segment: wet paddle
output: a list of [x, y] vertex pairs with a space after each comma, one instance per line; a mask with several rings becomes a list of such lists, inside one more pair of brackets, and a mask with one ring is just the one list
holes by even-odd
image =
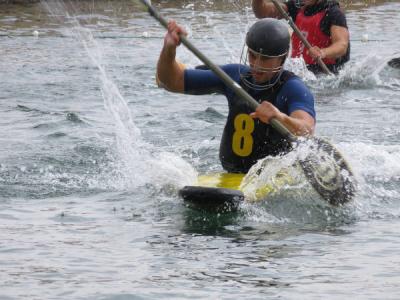
[[[356, 183], [352, 171], [342, 155], [332, 144], [325, 140], [320, 138], [314, 137], [307, 139], [303, 138], [299, 138], [292, 134], [282, 123], [273, 118], [270, 123], [278, 132], [292, 143], [294, 147], [301, 146], [305, 146], [308, 154], [302, 159], [299, 162], [307, 178], [311, 184], [322, 197], [332, 205], [344, 204], [353, 198], [356, 190]], [[234, 81], [218, 66], [213, 63], [202, 53], [183, 35], [180, 35], [181, 42], [224, 82], [228, 86], [240, 97], [247, 102], [250, 107], [255, 110], [259, 104], [256, 100], [249, 95], [238, 83]], [[155, 9], [151, 4], [149, 0], [138, 0], [147, 7], [149, 14], [162, 24], [167, 29], [168, 23]]]
[[[295, 24], [292, 19], [285, 11], [279, 3], [275, 0], [271, 0], [271, 1], [282, 16], [283, 17], [287, 20], [294, 31], [306, 47], [309, 49], [312, 47], [311, 45], [298, 28]], [[332, 75], [332, 73], [327, 67], [321, 58], [320, 57], [316, 60], [324, 72], [325, 73], [329, 75]]]
[[388, 63], [389, 66], [393, 68], [399, 68], [400, 70], [400, 56], [399, 58], [395, 58], [391, 59]]

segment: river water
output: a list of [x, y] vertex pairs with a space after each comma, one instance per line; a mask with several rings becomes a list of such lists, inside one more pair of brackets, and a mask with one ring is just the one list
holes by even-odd
[[[316, 78], [295, 61], [289, 61], [287, 67], [301, 75], [315, 94], [318, 119], [317, 135], [329, 138], [344, 154], [355, 172], [360, 189], [355, 201], [339, 209], [324, 208], [303, 199], [278, 196], [268, 203], [243, 206], [237, 215], [205, 215], [185, 207], [176, 193], [180, 187], [194, 182], [197, 173], [221, 171], [218, 159], [219, 142], [227, 112], [226, 100], [221, 95], [189, 96], [172, 94], [156, 87], [155, 80], [155, 65], [162, 45], [163, 29], [135, 3], [127, 1], [97, 1], [66, 3], [54, 1], [25, 5], [0, 5], [0, 12], [0, 232], [0, 299], [233, 299], [400, 299], [400, 285], [400, 144], [400, 69], [389, 68], [386, 61], [399, 56], [400, 2], [390, 2], [372, 6], [354, 2], [346, 8], [351, 37], [352, 60], [337, 78]], [[176, 19], [187, 27], [194, 44], [219, 64], [238, 62], [246, 30], [255, 20], [249, 7], [250, 1], [163, 1], [155, 3], [165, 16]], [[190, 67], [200, 62], [183, 47], [178, 50], [179, 59]]]

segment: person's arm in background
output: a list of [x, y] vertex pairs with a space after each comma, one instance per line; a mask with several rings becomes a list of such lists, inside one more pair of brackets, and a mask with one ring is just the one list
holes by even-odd
[[349, 43], [349, 33], [347, 28], [340, 26], [333, 25], [331, 28], [331, 37], [332, 43], [329, 47], [321, 49], [315, 46], [309, 49], [310, 56], [314, 58], [321, 57], [321, 59], [330, 58], [335, 59], [341, 57], [345, 55], [347, 51]]
[[[263, 18], [268, 17], [281, 19], [282, 17], [280, 13], [276, 8], [274, 4], [270, 2], [266, 2], [265, 0], [252, 0], [252, 8], [256, 18]], [[288, 9], [288, 8], [286, 4], [282, 3], [281, 4], [280, 4], [282, 7], [287, 13]]]
[[336, 59], [345, 56], [348, 50], [350, 41], [349, 33], [347, 23], [346, 17], [345, 13], [341, 10], [339, 6], [334, 6], [328, 11], [321, 24], [325, 24], [321, 28], [325, 34], [330, 35], [331, 39], [331, 45], [323, 49], [315, 47], [309, 51], [310, 55], [314, 58], [318, 57]]

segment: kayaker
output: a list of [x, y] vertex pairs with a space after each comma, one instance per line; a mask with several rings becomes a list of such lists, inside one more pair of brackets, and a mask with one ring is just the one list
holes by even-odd
[[[321, 67], [316, 63], [319, 56], [327, 66], [330, 71], [337, 74], [340, 69], [350, 58], [350, 50], [349, 33], [345, 14], [341, 9], [339, 3], [335, 0], [288, 0], [287, 2], [281, 3], [282, 7], [289, 15], [308, 41], [313, 47], [308, 51], [295, 33], [292, 34], [292, 57], [303, 57], [308, 69], [314, 73], [318, 73], [322, 72]], [[282, 16], [274, 4], [265, 0], [252, 0], [252, 7], [256, 17], [261, 18], [269, 17], [276, 18], [282, 18]]]
[[180, 42], [179, 34], [186, 35], [186, 31], [173, 20], [168, 22], [168, 31], [164, 39], [164, 45], [160, 55], [157, 67], [157, 77], [159, 85], [172, 92], [199, 95], [218, 93], [225, 95], [228, 101], [229, 111], [220, 146], [220, 160], [224, 169], [229, 172], [246, 173], [256, 161], [268, 155], [275, 156], [290, 150], [290, 144], [274, 129], [268, 124], [271, 119], [275, 118], [285, 125], [292, 133], [299, 136], [312, 134], [314, 130], [315, 120], [314, 99], [312, 94], [299, 77], [282, 68], [289, 51], [290, 38], [288, 27], [277, 19], [267, 18], [258, 21], [248, 30], [240, 64], [229, 64], [221, 67], [230, 77], [244, 88], [260, 104], [255, 112], [229, 88], [210, 70], [204, 69], [188, 69], [176, 60], [176, 49]]

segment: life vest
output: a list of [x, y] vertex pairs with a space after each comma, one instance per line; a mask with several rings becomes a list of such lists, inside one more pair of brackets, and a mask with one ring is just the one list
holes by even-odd
[[[238, 173], [245, 173], [260, 159], [269, 155], [274, 156], [287, 152], [291, 149], [289, 141], [283, 138], [278, 131], [268, 124], [264, 123], [258, 119], [253, 119], [249, 114], [253, 111], [245, 101], [237, 96], [234, 96], [229, 103], [229, 112], [227, 120], [221, 140], [219, 156], [223, 168], [229, 172]], [[277, 96], [282, 87], [294, 74], [288, 71], [284, 71], [279, 80], [272, 88], [261, 91], [255, 91], [250, 89], [241, 81], [239, 84], [252, 96], [260, 103], [263, 101], [268, 101], [275, 105]], [[287, 113], [287, 107], [283, 112]]]
[[[331, 37], [323, 32], [320, 25], [322, 20], [326, 13], [326, 10], [323, 10], [311, 16], [306, 16], [304, 13], [304, 7], [299, 10], [295, 23], [304, 36], [312, 46], [316, 46], [322, 49], [330, 46], [332, 42], [331, 41]], [[292, 38], [292, 57], [298, 57], [303, 56], [304, 61], [308, 65], [316, 64], [317, 62], [311, 56], [307, 54], [307, 49], [297, 35], [293, 33]], [[336, 63], [336, 59], [326, 58], [322, 61], [327, 65], [332, 65]]]

